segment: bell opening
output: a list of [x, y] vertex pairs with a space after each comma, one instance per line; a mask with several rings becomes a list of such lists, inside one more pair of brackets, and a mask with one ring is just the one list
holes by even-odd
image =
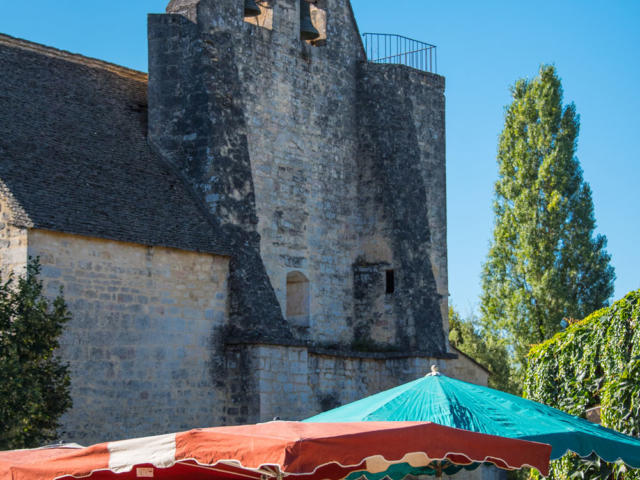
[[244, 17], [255, 17], [260, 16], [262, 12], [260, 8], [255, 2], [254, 0], [245, 0], [244, 3]]
[[[251, 3], [254, 3], [258, 9], [259, 13], [258, 15], [248, 16], [245, 14], [244, 21], [253, 25], [270, 30], [272, 30], [273, 20], [273, 3], [269, 0], [259, 0], [255, 2], [251, 0]], [[247, 8], [247, 4], [245, 1], [245, 13]]]
[[320, 33], [315, 27], [312, 21], [311, 14], [311, 9], [310, 2], [306, 0], [300, 0], [300, 39], [305, 40], [311, 41], [316, 40], [320, 37]]

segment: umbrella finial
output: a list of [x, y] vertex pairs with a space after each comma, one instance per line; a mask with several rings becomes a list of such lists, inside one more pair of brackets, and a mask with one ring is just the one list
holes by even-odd
[[425, 376], [440, 376], [441, 374], [439, 371], [439, 367], [436, 365], [432, 365], [431, 368], [431, 373], [430, 373]]

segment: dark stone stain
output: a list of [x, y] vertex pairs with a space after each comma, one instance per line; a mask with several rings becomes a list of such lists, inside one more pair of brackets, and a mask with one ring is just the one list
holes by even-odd
[[[150, 42], [165, 42], [164, 48], [153, 48], [150, 55], [150, 70], [156, 74], [150, 79], [149, 90], [152, 120], [151, 140], [172, 164], [181, 171], [205, 204], [212, 222], [218, 224], [233, 253], [230, 264], [229, 281], [230, 314], [227, 335], [251, 339], [287, 340], [292, 338], [292, 333], [284, 319], [260, 255], [260, 237], [256, 230], [257, 218], [252, 174], [247, 141], [247, 131], [242, 100], [242, 85], [238, 76], [233, 34], [226, 32], [205, 33], [198, 30], [197, 25], [180, 16], [168, 15], [151, 15], [150, 20]], [[169, 67], [175, 63], [165, 61], [164, 54], [168, 50], [189, 52], [176, 60], [180, 62], [177, 77]]]
[[[396, 277], [398, 287], [393, 297], [396, 320], [396, 336], [398, 345], [411, 349], [422, 349], [438, 354], [444, 353], [446, 348], [437, 288], [430, 259], [431, 237], [428, 217], [427, 192], [421, 164], [423, 160], [419, 146], [415, 123], [412, 117], [414, 96], [410, 80], [398, 84], [406, 67], [391, 65], [361, 64], [358, 93], [361, 147], [361, 157], [366, 160], [376, 182], [377, 199], [384, 213], [387, 234], [391, 239]], [[371, 274], [369, 288], [379, 290], [383, 272], [377, 270], [375, 275]], [[367, 286], [363, 275], [356, 275], [356, 291], [365, 291]], [[361, 325], [360, 335], [367, 335], [366, 327]]]

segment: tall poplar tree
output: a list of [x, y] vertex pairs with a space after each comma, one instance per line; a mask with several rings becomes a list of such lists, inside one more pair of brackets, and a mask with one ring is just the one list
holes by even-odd
[[513, 101], [506, 109], [504, 130], [500, 136], [498, 154], [499, 176], [496, 182], [494, 206], [495, 220], [493, 238], [482, 276], [481, 316], [484, 328], [507, 339], [511, 345], [516, 367], [523, 367], [529, 346], [549, 338], [559, 331], [565, 318], [581, 318], [606, 305], [613, 292], [614, 270], [610, 263], [610, 256], [606, 251], [606, 237], [594, 234], [595, 222], [590, 187], [583, 179], [581, 166], [575, 155], [579, 128], [579, 118], [573, 103], [563, 107], [563, 93], [560, 80], [553, 66], [542, 66], [538, 76], [532, 81], [521, 79], [512, 87]]

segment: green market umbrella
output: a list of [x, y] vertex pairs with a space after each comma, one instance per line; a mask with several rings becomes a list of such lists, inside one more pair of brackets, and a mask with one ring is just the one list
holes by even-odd
[[306, 419], [305, 422], [403, 421], [429, 421], [443, 425], [477, 432], [550, 444], [552, 448], [551, 459], [558, 459], [570, 450], [583, 458], [595, 453], [604, 460], [610, 462], [621, 460], [631, 467], [640, 469], [640, 440], [614, 431], [545, 405], [486, 387], [475, 385], [442, 375], [435, 371], [431, 374], [414, 381]]

